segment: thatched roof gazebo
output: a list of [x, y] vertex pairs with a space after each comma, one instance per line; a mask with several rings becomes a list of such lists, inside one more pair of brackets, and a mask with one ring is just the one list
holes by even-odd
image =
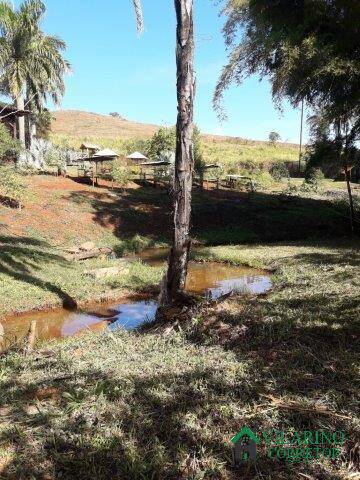
[[131, 161], [132, 163], [139, 164], [140, 162], [144, 162], [149, 160], [146, 156], [141, 153], [137, 151], [134, 152], [126, 157], [126, 159]]
[[118, 153], [108, 148], [102, 150], [101, 150], [100, 150], [94, 154], [94, 157], [97, 158], [101, 157], [103, 158], [114, 159], [118, 157]]
[[[98, 185], [98, 178], [107, 176], [103, 172], [99, 172], [98, 165], [100, 163], [102, 171], [103, 169], [102, 164], [105, 162], [109, 162], [113, 161], [117, 159], [119, 155], [114, 151], [108, 148], [106, 149], [100, 150], [93, 154], [88, 157], [82, 157], [76, 160], [78, 164], [78, 176], [80, 176], [80, 171], [84, 171], [82, 176], [90, 176], [92, 179], [93, 186]], [[90, 167], [85, 166], [90, 164]]]
[[[171, 164], [171, 161], [161, 160], [155, 161], [150, 161], [138, 163], [141, 168], [140, 178], [144, 181], [149, 181], [153, 180], [155, 187], [159, 180], [163, 180], [167, 176], [168, 172], [168, 168]], [[152, 172], [152, 178], [147, 175], [150, 169]]]

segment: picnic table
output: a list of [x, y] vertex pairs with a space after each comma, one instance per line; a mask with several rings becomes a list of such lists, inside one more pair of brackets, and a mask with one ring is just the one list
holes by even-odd
[[227, 175], [227, 184], [229, 188], [231, 188], [235, 189], [243, 180], [247, 180], [247, 183], [250, 187], [251, 192], [255, 192], [256, 188], [256, 184], [252, 178], [247, 176], [231, 174], [232, 175]]

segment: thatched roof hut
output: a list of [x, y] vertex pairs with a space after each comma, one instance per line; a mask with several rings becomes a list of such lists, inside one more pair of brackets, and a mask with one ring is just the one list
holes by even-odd
[[134, 152], [126, 157], [126, 159], [131, 161], [132, 162], [137, 164], [141, 162], [147, 161], [149, 160], [146, 156], [141, 153], [137, 151]]
[[94, 157], [108, 157], [109, 159], [113, 159], [118, 157], [118, 154], [114, 151], [108, 148], [95, 152]]

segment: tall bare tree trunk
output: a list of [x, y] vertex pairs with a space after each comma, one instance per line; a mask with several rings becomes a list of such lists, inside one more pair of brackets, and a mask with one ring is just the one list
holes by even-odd
[[37, 129], [35, 121], [31, 114], [28, 117], [29, 139], [29, 143], [28, 147], [30, 150], [32, 146], [37, 134]]
[[[23, 147], [25, 147], [26, 146], [25, 141], [25, 119], [23, 116], [19, 116], [18, 119], [18, 123], [19, 139]], [[22, 95], [18, 95], [16, 99], [17, 109], [20, 110], [24, 110], [24, 99]]]
[[191, 239], [189, 235], [190, 226], [191, 208], [193, 161], [193, 116], [195, 89], [194, 70], [193, 0], [174, 0], [177, 20], [177, 40], [176, 51], [177, 73], [177, 90], [178, 112], [176, 134], [176, 153], [173, 194], [174, 198], [174, 226], [172, 246], [169, 258], [167, 272], [164, 278], [162, 289], [159, 299], [159, 306], [163, 307], [173, 305], [185, 286]]

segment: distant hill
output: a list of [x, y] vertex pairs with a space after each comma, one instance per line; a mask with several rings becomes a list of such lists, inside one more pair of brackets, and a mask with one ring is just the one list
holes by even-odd
[[109, 115], [103, 115], [89, 112], [73, 110], [61, 110], [52, 112], [54, 118], [52, 122], [52, 132], [56, 134], [71, 135], [81, 137], [96, 137], [111, 138], [120, 137], [124, 139], [143, 138], [148, 138], [152, 136], [155, 131], [159, 128], [159, 125], [146, 124], [125, 120], [121, 118], [116, 118]]
[[[60, 110], [52, 112], [53, 119], [52, 124], [52, 132], [56, 134], [82, 138], [86, 137], [109, 138], [120, 138], [124, 140], [139, 138], [147, 139], [152, 136], [155, 131], [160, 128], [160, 125], [143, 123], [131, 121], [125, 119], [96, 113], [74, 110]], [[235, 142], [257, 144], [267, 144], [267, 142], [246, 139], [238, 137], [215, 135], [203, 133], [204, 141], [217, 142]], [[290, 144], [281, 144], [292, 147], [296, 145]]]

